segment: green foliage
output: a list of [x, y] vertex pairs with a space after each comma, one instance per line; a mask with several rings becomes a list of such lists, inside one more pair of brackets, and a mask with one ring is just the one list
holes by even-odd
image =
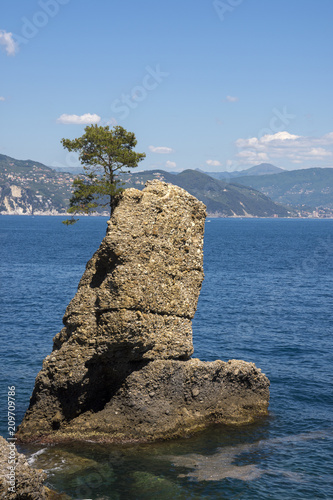
[[74, 224], [80, 219], [76, 219], [73, 217], [70, 219], [69, 219], [62, 221], [63, 224], [67, 226], [69, 226]]
[[130, 171], [125, 169], [135, 168], [145, 157], [145, 153], [137, 153], [133, 150], [137, 143], [134, 133], [128, 132], [121, 126], [115, 126], [112, 131], [108, 126], [89, 125], [85, 129], [85, 133], [80, 137], [73, 140], [67, 139], [62, 139], [62, 144], [65, 150], [79, 152], [79, 158], [84, 170], [84, 174], [76, 178], [73, 183], [74, 190], [70, 202], [69, 213], [82, 213], [87, 214], [96, 211], [96, 208], [109, 206], [111, 212], [114, 205], [115, 198], [123, 189], [119, 174]]

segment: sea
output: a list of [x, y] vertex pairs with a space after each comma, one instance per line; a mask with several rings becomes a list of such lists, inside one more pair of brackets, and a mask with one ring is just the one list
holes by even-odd
[[[75, 499], [149, 500], [190, 499], [260, 500], [333, 499], [333, 345], [333, 220], [291, 219], [208, 218], [205, 226], [204, 257], [205, 276], [193, 325], [195, 356], [205, 361], [239, 359], [256, 363], [271, 381], [269, 414], [250, 425], [236, 426], [215, 425], [199, 433], [172, 441], [135, 445], [106, 445], [89, 442], [58, 446], [32, 445], [18, 447], [31, 465], [47, 472], [46, 485]], [[1, 411], [0, 434], [8, 438], [7, 407], [9, 387], [15, 387], [15, 419], [18, 426], [28, 406], [35, 379], [44, 358], [52, 351], [52, 338], [62, 327], [62, 319], [66, 306], [75, 293], [86, 263], [98, 247], [107, 229], [106, 217], [84, 217], [71, 227], [63, 226], [61, 217], [37, 216], [2, 216], [0, 220], [1, 370]]]

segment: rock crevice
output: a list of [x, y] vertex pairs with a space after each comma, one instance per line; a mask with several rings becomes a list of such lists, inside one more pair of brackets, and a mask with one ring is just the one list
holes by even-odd
[[54, 442], [69, 439], [91, 439], [107, 441], [146, 441], [173, 437], [201, 428], [211, 422], [239, 423], [251, 421], [255, 416], [267, 413], [269, 395], [267, 378], [252, 364], [241, 361], [205, 363], [191, 358], [193, 350], [191, 321], [195, 312], [203, 278], [203, 238], [206, 206], [181, 188], [158, 181], [149, 181], [143, 191], [128, 189], [121, 196], [109, 222], [107, 233], [98, 250], [88, 263], [79, 284], [77, 293], [68, 306], [64, 316], [64, 328], [55, 336], [53, 352], [44, 360], [43, 367], [37, 377], [29, 408], [17, 434], [20, 441], [36, 440]]

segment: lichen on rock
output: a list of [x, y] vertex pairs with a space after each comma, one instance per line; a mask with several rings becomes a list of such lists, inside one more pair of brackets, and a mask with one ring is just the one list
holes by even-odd
[[79, 284], [77, 293], [68, 306], [64, 318], [64, 328], [55, 336], [53, 352], [44, 360], [43, 367], [37, 377], [29, 408], [16, 436], [21, 442], [34, 440], [54, 442], [70, 439], [91, 439], [107, 441], [148, 441], [178, 436], [213, 422], [237, 423], [250, 422], [255, 416], [267, 413], [269, 380], [252, 364], [241, 361], [205, 363], [191, 358], [193, 350], [191, 321], [195, 313], [203, 277], [203, 240], [206, 206], [181, 188], [156, 180], [147, 182], [145, 190], [127, 189], [120, 197], [109, 222], [107, 233], [99, 248], [88, 263]]

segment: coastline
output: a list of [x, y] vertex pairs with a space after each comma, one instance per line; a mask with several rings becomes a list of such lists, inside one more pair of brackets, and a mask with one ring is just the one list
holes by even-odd
[[[66, 213], [52, 212], [51, 211], [31, 213], [20, 213], [13, 211], [15, 212], [0, 212], [0, 216], [4, 215], [5, 216], [24, 216], [24, 217], [28, 216], [32, 217], [39, 216], [45, 216], [66, 217], [71, 217], [71, 215]], [[101, 213], [81, 214], [80, 213], [79, 217], [108, 217], [110, 213], [106, 212]]]
[[[250, 215], [234, 215], [230, 216], [218, 215], [207, 212], [207, 218], [214, 219], [261, 219], [284, 220], [297, 220], [301, 219], [320, 220], [333, 220], [333, 215], [330, 217], [317, 217], [311, 216], [307, 217], [303, 216], [295, 217], [296, 216], [284, 217], [276, 217], [272, 216], [262, 217]], [[0, 212], [0, 216], [12, 216], [35, 217], [43, 217], [47, 216], [58, 217], [71, 217], [71, 214], [50, 212], [45, 212], [29, 213], [7, 212]], [[104, 212], [102, 213], [80, 214], [76, 217], [109, 217], [109, 212]]]

